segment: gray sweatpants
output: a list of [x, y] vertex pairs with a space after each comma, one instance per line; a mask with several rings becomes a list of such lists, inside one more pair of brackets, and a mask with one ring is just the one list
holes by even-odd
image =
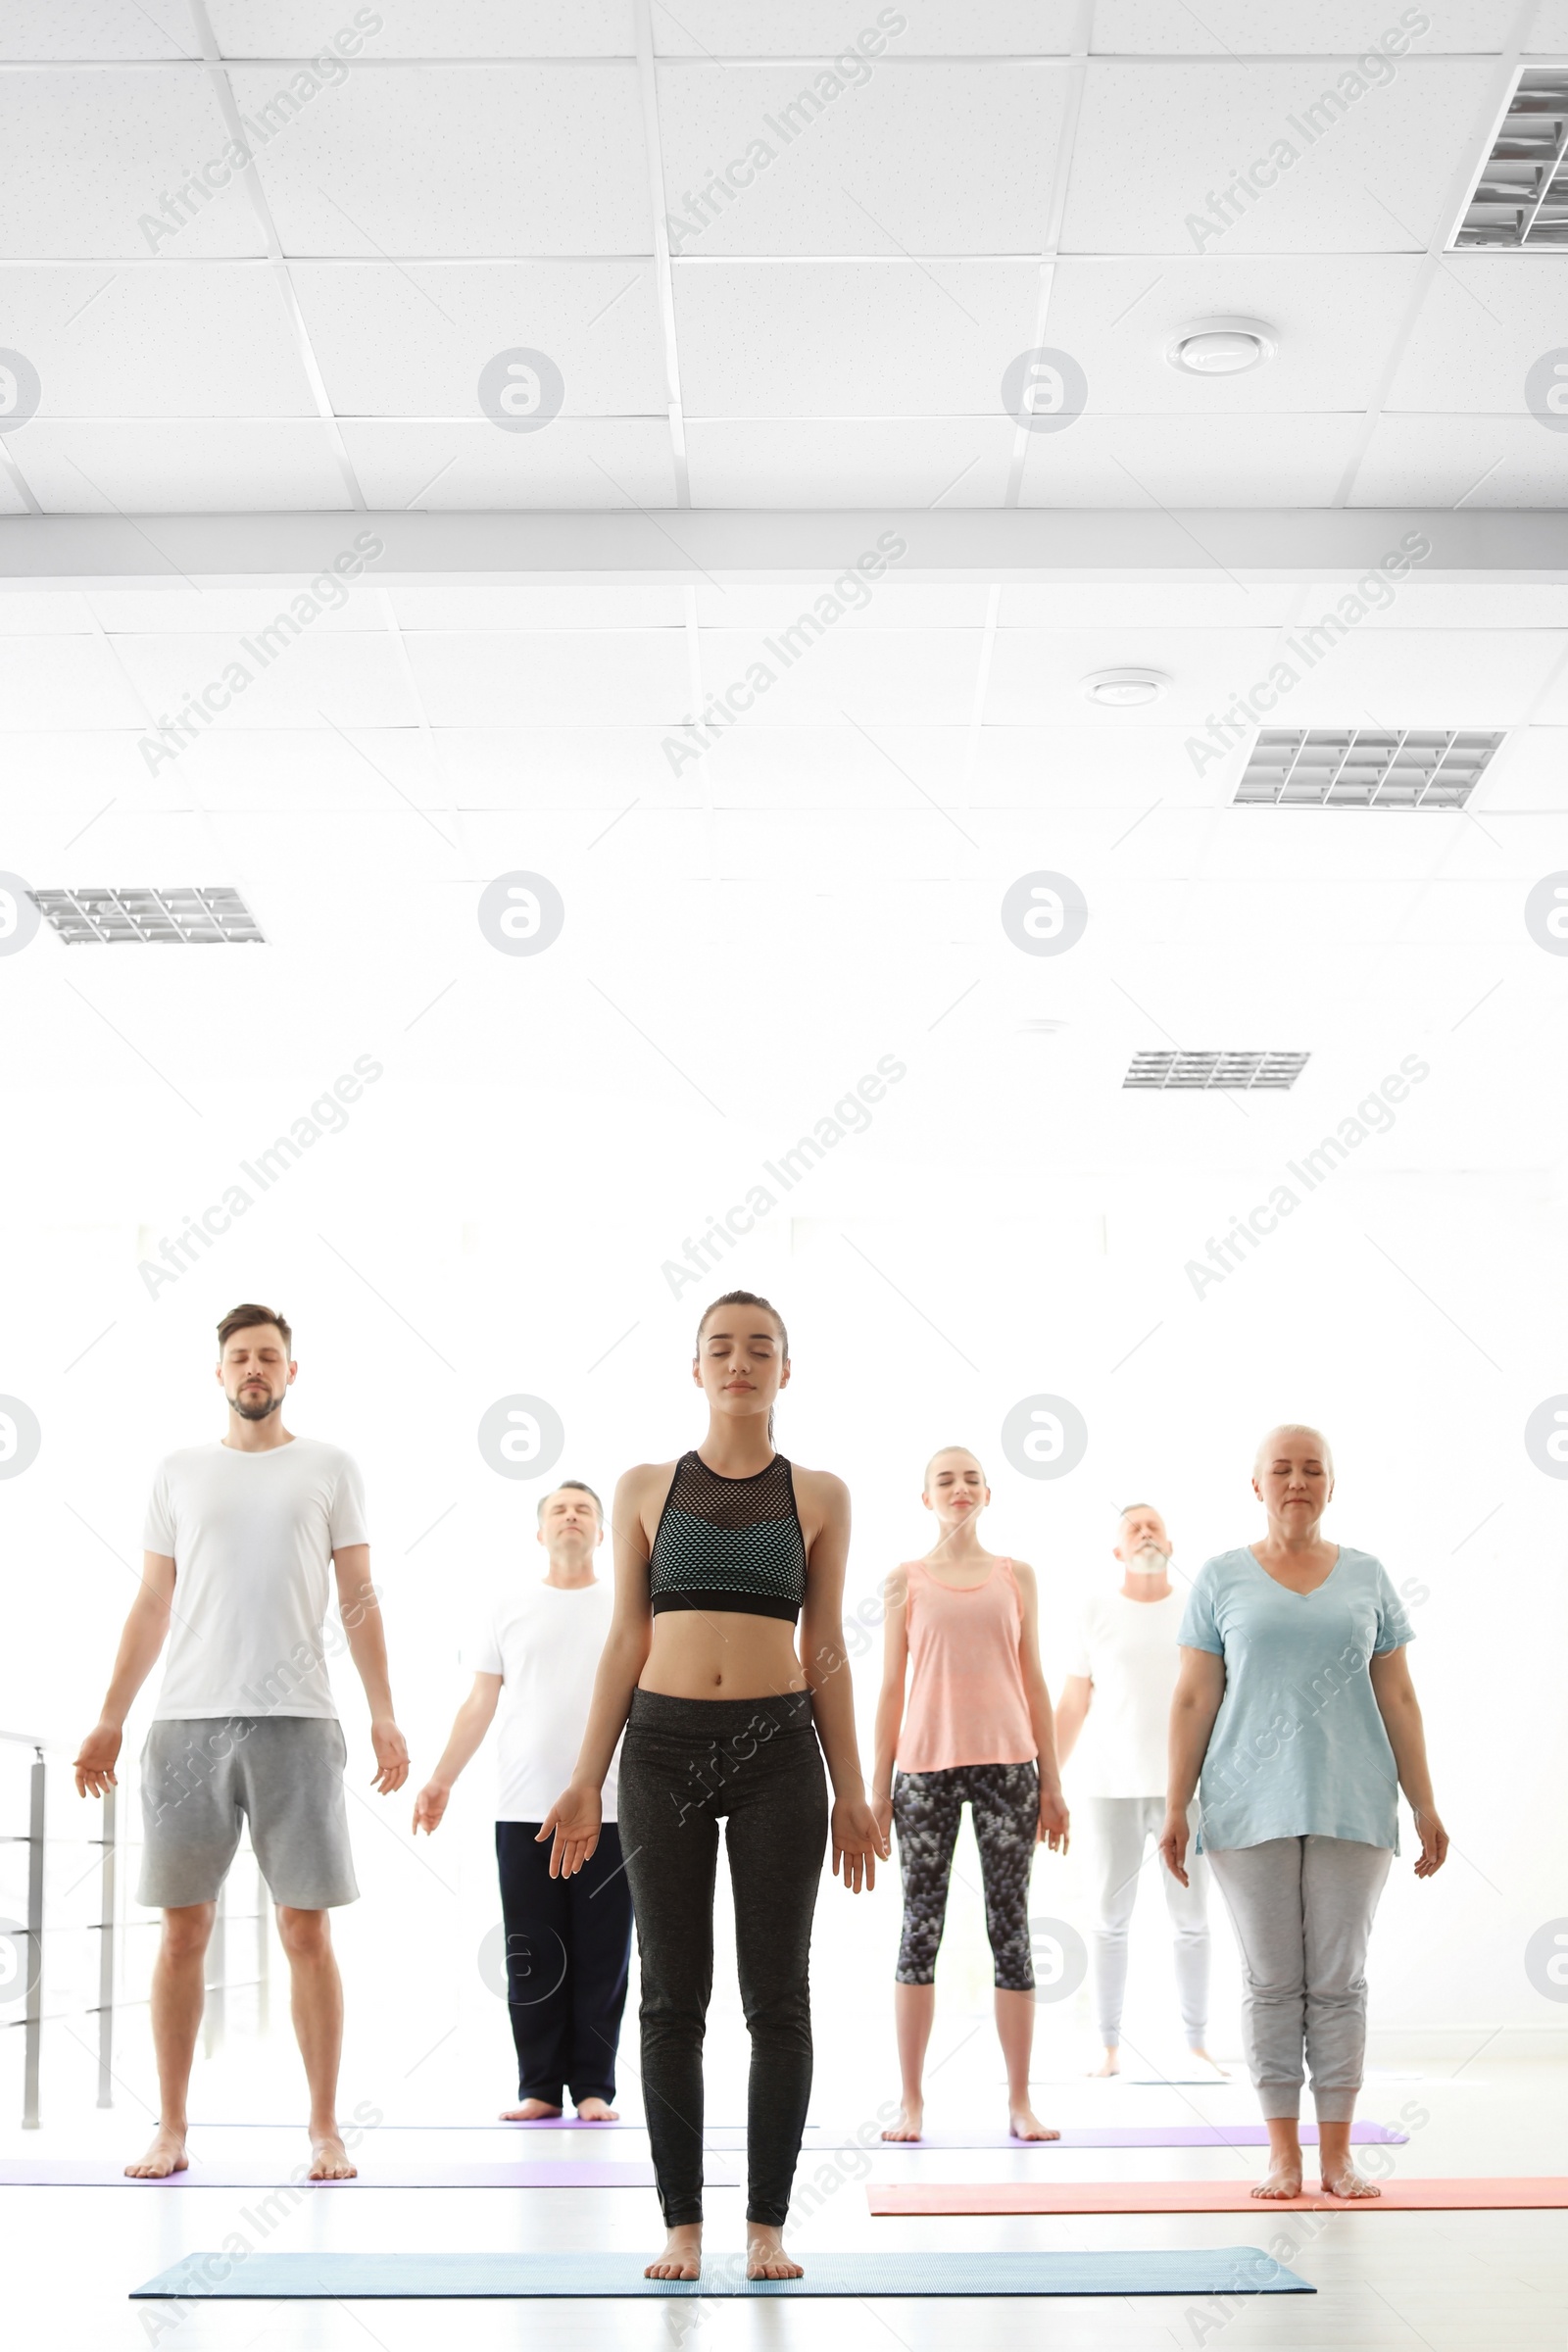
[[[1149, 1840], [1158, 1840], [1166, 1813], [1164, 1797], [1090, 1798], [1082, 1799], [1078, 1811], [1088, 1821], [1091, 1866], [1096, 1880], [1097, 1919], [1094, 1941], [1096, 2002], [1101, 2035], [1106, 2048], [1118, 2047], [1127, 1969], [1128, 1934]], [[1201, 2048], [1206, 2034], [1209, 1970], [1209, 1940], [1206, 1914], [1206, 1866], [1189, 1850], [1189, 1886], [1184, 1888], [1153, 1852], [1152, 1867], [1162, 1886], [1174, 1936], [1174, 1960], [1179, 2003], [1189, 2047]]]
[[1273, 1838], [1249, 1847], [1212, 1850], [1207, 1856], [1233, 1920], [1244, 1963], [1244, 2047], [1264, 2119], [1298, 2118], [1306, 2058], [1318, 2123], [1351, 2121], [1362, 2078], [1366, 2014], [1365, 1961], [1372, 1920], [1392, 1863], [1392, 1850], [1324, 1835]]

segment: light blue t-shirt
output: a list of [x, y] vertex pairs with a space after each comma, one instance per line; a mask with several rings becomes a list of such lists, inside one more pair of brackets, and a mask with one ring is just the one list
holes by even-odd
[[1295, 1593], [1268, 1574], [1245, 1546], [1206, 1561], [1191, 1589], [1177, 1642], [1223, 1657], [1227, 1680], [1200, 1775], [1201, 1848], [1249, 1847], [1272, 1838], [1316, 1834], [1398, 1850], [1396, 1768], [1369, 1676], [1368, 1661], [1409, 1642], [1414, 1631], [1382, 1564], [1371, 1555], [1344, 1546], [1326, 1581], [1309, 1594]]

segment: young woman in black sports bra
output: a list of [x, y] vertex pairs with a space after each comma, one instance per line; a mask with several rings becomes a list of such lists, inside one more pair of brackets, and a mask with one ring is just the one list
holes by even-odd
[[[812, 1914], [830, 1829], [834, 1872], [857, 1893], [888, 1851], [862, 1786], [841, 1615], [850, 1521], [848, 1491], [838, 1477], [794, 1466], [772, 1448], [772, 1405], [790, 1371], [784, 1324], [764, 1298], [737, 1291], [712, 1303], [700, 1323], [692, 1374], [710, 1405], [708, 1436], [676, 1462], [638, 1466], [621, 1477], [613, 1503], [615, 1608], [573, 1778], [538, 1833], [552, 1838], [551, 1873], [574, 1874], [593, 1853], [600, 1832], [600, 1789], [623, 1728], [617, 1801], [642, 1963], [641, 2052], [645, 2111], [668, 2242], [647, 2276], [693, 2279], [701, 2274], [703, 2145], [702, 2045], [712, 1973], [712, 1908], [720, 1816], [726, 1816], [740, 1985], [750, 2035], [748, 2277], [800, 2277], [781, 2240], [812, 2077], [808, 1967]], [[834, 1787], [830, 1821], [822, 1760]]]

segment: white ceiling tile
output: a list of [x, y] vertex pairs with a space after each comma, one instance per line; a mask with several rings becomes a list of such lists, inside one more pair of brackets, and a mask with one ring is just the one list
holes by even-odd
[[669, 430], [664, 420], [572, 418], [562, 415], [537, 433], [513, 434], [490, 424], [428, 424], [348, 420], [341, 430], [369, 507], [422, 507], [448, 510], [554, 508], [607, 510], [632, 506], [673, 506], [675, 491]]
[[160, 268], [115, 270], [113, 264], [0, 268], [8, 335], [35, 366], [41, 381], [40, 416], [298, 416], [315, 415], [315, 406], [289, 319], [270, 269], [264, 265], [170, 263]]
[[786, 633], [709, 629], [702, 632], [701, 655], [704, 702], [743, 687], [751, 701], [739, 723], [745, 725], [805, 724], [837, 718], [866, 727], [901, 722], [939, 726], [963, 724], [972, 712], [981, 640], [976, 630], [896, 630], [849, 632], [821, 614], [810, 593], [803, 591]]
[[377, 0], [373, 10], [351, 11], [342, 0], [209, 0], [209, 15], [220, 51], [226, 59], [315, 57], [371, 12], [381, 21], [373, 32], [366, 32], [360, 54], [367, 59], [516, 58], [629, 56], [636, 54], [632, 0], [531, 0], [525, 9], [513, 0]]
[[[452, 66], [421, 73], [365, 71], [327, 91], [277, 129], [259, 154], [258, 167], [285, 250], [294, 255], [342, 258], [509, 256], [651, 252], [649, 190], [636, 70], [629, 64]], [[238, 104], [249, 114], [266, 105], [276, 79], [266, 68], [231, 69]]]
[[1568, 814], [1568, 728], [1537, 724], [1513, 730], [1495, 755], [1474, 798], [1476, 808], [1490, 819], [1511, 809]]
[[[264, 249], [256, 217], [222, 158], [231, 141], [206, 71], [195, 66], [138, 71], [110, 68], [0, 74], [0, 220], [4, 253], [24, 257], [196, 257], [260, 255]], [[203, 171], [216, 190], [207, 201], [191, 195], [166, 213], [165, 202]]]
[[0, 24], [0, 58], [23, 60], [93, 60], [174, 59], [195, 53], [187, 0], [10, 0]]
[[844, 51], [863, 56], [1061, 55], [1070, 50], [1079, 0], [902, 0], [900, 7], [872, 9], [867, 0], [682, 0], [677, 9], [654, 0], [653, 17], [656, 46], [660, 56], [829, 58]]
[[688, 417], [1002, 416], [1002, 374], [1014, 356], [1032, 344], [1040, 272], [1028, 262], [937, 262], [930, 264], [690, 264], [674, 271], [683, 399]]
[[[834, 628], [897, 630], [976, 629], [985, 623], [990, 592], [984, 585], [941, 584], [906, 581], [890, 570], [875, 578], [874, 588], [864, 603], [845, 612]], [[789, 625], [821, 588], [833, 584], [825, 575], [821, 583], [771, 586], [722, 585], [698, 582], [694, 590], [699, 623], [714, 629], [751, 629], [769, 634]]]
[[[1292, 54], [1348, 59], [1380, 47], [1397, 61], [1401, 49], [1410, 56], [1454, 52], [1483, 54], [1499, 50], [1509, 33], [1510, 16], [1493, 0], [1446, 0], [1439, 11], [1396, 9], [1389, 0], [1294, 0], [1289, 10], [1264, 11], [1251, 0], [1209, 0], [1198, 14], [1182, 0], [1096, 0], [1093, 49], [1099, 54], [1195, 56]], [[1409, 22], [1417, 14], [1428, 18], [1425, 26], [1416, 31]]]
[[[769, 724], [730, 728], [716, 738], [702, 768], [704, 786], [715, 806], [833, 811], [845, 807], [912, 810], [928, 808], [932, 802], [955, 808], [960, 801], [967, 732], [962, 726], [921, 727], [881, 720], [869, 731], [837, 718], [833, 724]], [[699, 772], [689, 767], [682, 770], [683, 781]]]
[[[1054, 269], [1043, 343], [1069, 353], [1084, 370], [1088, 384], [1087, 413], [1209, 415], [1364, 408], [1374, 396], [1386, 365], [1393, 335], [1422, 267], [1418, 256], [1259, 256], [1228, 252], [1203, 258], [1066, 257]], [[1274, 328], [1278, 345], [1273, 359], [1233, 377], [1202, 377], [1171, 365], [1166, 352], [1183, 329], [1214, 317], [1249, 317]]]
[[662, 328], [653, 265], [625, 260], [486, 266], [424, 263], [402, 269], [346, 264], [297, 264], [291, 273], [334, 411], [341, 416], [407, 418], [478, 417], [483, 412], [478, 388], [481, 371], [499, 353], [522, 349], [546, 355], [564, 379], [560, 413], [565, 416], [665, 416], [668, 405]]
[[[1265, 723], [1278, 726], [1367, 724], [1376, 727], [1502, 727], [1516, 724], [1527, 714], [1563, 654], [1562, 638], [1547, 630], [1471, 635], [1356, 628], [1329, 644], [1310, 667], [1287, 640], [1281, 658], [1298, 672], [1298, 680]], [[1303, 618], [1321, 627], [1322, 614], [1336, 608], [1314, 595]], [[1270, 667], [1265, 662], [1233, 678], [1236, 691], [1245, 691]], [[1306, 640], [1299, 625], [1289, 634], [1296, 644], [1315, 653], [1323, 639]]]
[[[1568, 633], [1568, 584], [1466, 583], [1427, 579], [1419, 569], [1412, 569], [1394, 582], [1390, 603], [1367, 612], [1358, 627], [1486, 632], [1556, 627]], [[1333, 606], [1342, 595], [1356, 590], [1356, 579], [1348, 576], [1338, 581], [1317, 580], [1301, 591], [1310, 610]], [[1397, 549], [1406, 517], [1391, 517], [1390, 550]]]
[[[1085, 735], [1098, 728], [1109, 743], [1120, 743], [1146, 729], [1160, 731], [1201, 720], [1217, 706], [1228, 681], [1239, 687], [1269, 669], [1279, 631], [1262, 627], [1219, 631], [1106, 628], [1102, 630], [999, 630], [995, 641], [984, 712], [987, 725], [1034, 726], [1054, 718]], [[1104, 710], [1089, 703], [1083, 694], [1083, 679], [1104, 668], [1147, 666], [1167, 675], [1169, 683], [1159, 703], [1130, 710]]]
[[1410, 341], [1388, 397], [1389, 410], [1446, 413], [1470, 410], [1514, 416], [1533, 406], [1526, 379], [1536, 363], [1568, 342], [1568, 253], [1520, 254], [1468, 251], [1446, 255], [1430, 284]]
[[38, 589], [0, 591], [0, 637], [79, 634], [92, 633], [92, 619], [84, 597], [73, 591]]
[[[111, 636], [241, 637], [267, 627], [306, 582], [283, 583], [275, 589], [195, 589], [176, 584], [163, 589], [96, 588], [81, 602]], [[318, 592], [311, 600], [321, 609], [310, 624], [312, 632], [383, 631], [387, 626], [379, 592], [370, 575], [347, 577], [317, 574]]]
[[931, 418], [880, 420], [800, 420], [688, 423], [687, 441], [694, 505], [710, 507], [856, 510], [879, 506], [986, 507], [1002, 503], [1014, 435], [1010, 422], [1002, 418]]
[[10, 438], [40, 505], [49, 513], [103, 513], [116, 510], [132, 514], [318, 509], [347, 506], [347, 495], [322, 425], [317, 420], [201, 418], [58, 422], [38, 416]]
[[443, 728], [435, 738], [443, 771], [451, 780], [454, 802], [461, 808], [564, 808], [583, 811], [589, 836], [601, 830], [606, 811], [612, 817], [635, 796], [652, 806], [697, 806], [701, 796], [691, 768], [675, 778], [662, 752], [668, 726], [590, 724], [562, 728], [535, 726], [515, 729]]
[[223, 681], [232, 664], [248, 673], [247, 684], [227, 681], [232, 700], [214, 716], [212, 732], [243, 728], [413, 726], [417, 720], [390, 637], [363, 633], [325, 633], [307, 628], [294, 635], [278, 628], [267, 643], [247, 632], [184, 638], [159, 636], [117, 638], [114, 651], [155, 718], [175, 715], [214, 680]]
[[1528, 28], [1526, 43], [1527, 54], [1559, 57], [1568, 54], [1568, 0], [1539, 0]]
[[466, 632], [484, 631], [633, 630], [684, 626], [685, 605], [682, 590], [663, 586], [585, 586], [514, 587], [399, 583], [390, 590], [394, 612], [405, 631], [441, 630]]
[[1351, 454], [1358, 419], [1341, 416], [1083, 416], [1061, 432], [1029, 436], [1020, 504], [1130, 508], [1158, 504], [1177, 508], [1319, 506], [1329, 504]]
[[17, 734], [61, 728], [122, 728], [140, 725], [143, 712], [110, 651], [98, 637], [53, 635], [34, 638], [9, 637], [0, 642], [0, 727]]
[[[1090, 64], [1062, 232], [1062, 251], [1168, 254], [1416, 252], [1440, 227], [1453, 178], [1479, 136], [1496, 68], [1484, 60], [1410, 58], [1392, 81], [1349, 97], [1352, 68], [1327, 72], [1314, 63]], [[1258, 158], [1275, 177], [1226, 224], [1208, 204]]]
[[[210, 812], [294, 813], [309, 825], [330, 810], [406, 825], [423, 850], [435, 850], [435, 830], [454, 838], [445, 786], [424, 733], [411, 725], [398, 728], [361, 724], [337, 734], [313, 717], [309, 730], [225, 723], [202, 735], [173, 768], [160, 767], [147, 793], [160, 807], [188, 802]], [[421, 822], [421, 809], [433, 822]]]
[[[856, 81], [842, 69], [688, 64], [666, 69], [660, 77], [660, 109], [670, 245], [673, 255], [1038, 254], [1045, 236], [1068, 70], [1054, 63], [949, 63], [873, 69], [861, 60]], [[987, 169], [977, 173], [972, 159], [983, 150]]]
[[1467, 508], [1556, 507], [1568, 504], [1568, 435], [1549, 428], [1532, 416], [1433, 416], [1385, 414], [1379, 420], [1356, 476], [1350, 503], [1356, 506], [1451, 506], [1461, 503]]
[[1185, 735], [1180, 725], [1149, 724], [1124, 730], [1098, 722], [1084, 723], [1087, 705], [1069, 705], [1049, 726], [987, 724], [980, 733], [971, 794], [975, 808], [1015, 807], [1103, 809], [1106, 821], [1104, 846], [1108, 854], [1118, 835], [1156, 800], [1163, 808], [1213, 808], [1219, 796], [1210, 770], [1200, 777], [1185, 750]]
[[406, 641], [428, 719], [436, 726], [512, 727], [531, 723], [549, 726], [676, 724], [689, 714], [692, 697], [685, 634], [676, 630], [613, 631], [605, 629], [583, 632], [416, 634]]
[[0, 514], [15, 515], [29, 513], [28, 509], [8, 466], [0, 463]]

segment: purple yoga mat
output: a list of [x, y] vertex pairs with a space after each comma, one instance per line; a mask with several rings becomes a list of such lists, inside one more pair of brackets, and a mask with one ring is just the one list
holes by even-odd
[[[354, 2180], [318, 2183], [292, 2182], [286, 2169], [228, 2164], [205, 2166], [196, 2158], [186, 2172], [159, 2180], [127, 2179], [120, 2166], [101, 2159], [13, 2158], [0, 2160], [0, 2185], [87, 2186], [116, 2185], [133, 2188], [203, 2187], [255, 2190], [296, 2185], [317, 2188], [653, 2188], [656, 2177], [650, 2164], [584, 2161], [403, 2165], [367, 2162], [361, 2153], [362, 2170]], [[728, 2168], [705, 2169], [707, 2186], [738, 2187], [738, 2175]]]
[[[808, 2131], [804, 2154], [864, 2144], [868, 2153], [894, 2154], [935, 2149], [1049, 2154], [1056, 2150], [1130, 2148], [1249, 2148], [1268, 2145], [1267, 2129], [1260, 2121], [1227, 2125], [1189, 2124], [1066, 2127], [1055, 2141], [1024, 2141], [1000, 2132], [934, 2132], [913, 2142], [883, 2141], [878, 2137], [861, 2143], [854, 2132]], [[1354, 2123], [1350, 2134], [1354, 2142], [1402, 2144], [1408, 2136], [1378, 2123]], [[727, 2150], [745, 2147], [744, 2132], [713, 2132], [705, 2135], [708, 2147]], [[1318, 2144], [1316, 2125], [1302, 2125], [1299, 2137], [1304, 2145]]]

